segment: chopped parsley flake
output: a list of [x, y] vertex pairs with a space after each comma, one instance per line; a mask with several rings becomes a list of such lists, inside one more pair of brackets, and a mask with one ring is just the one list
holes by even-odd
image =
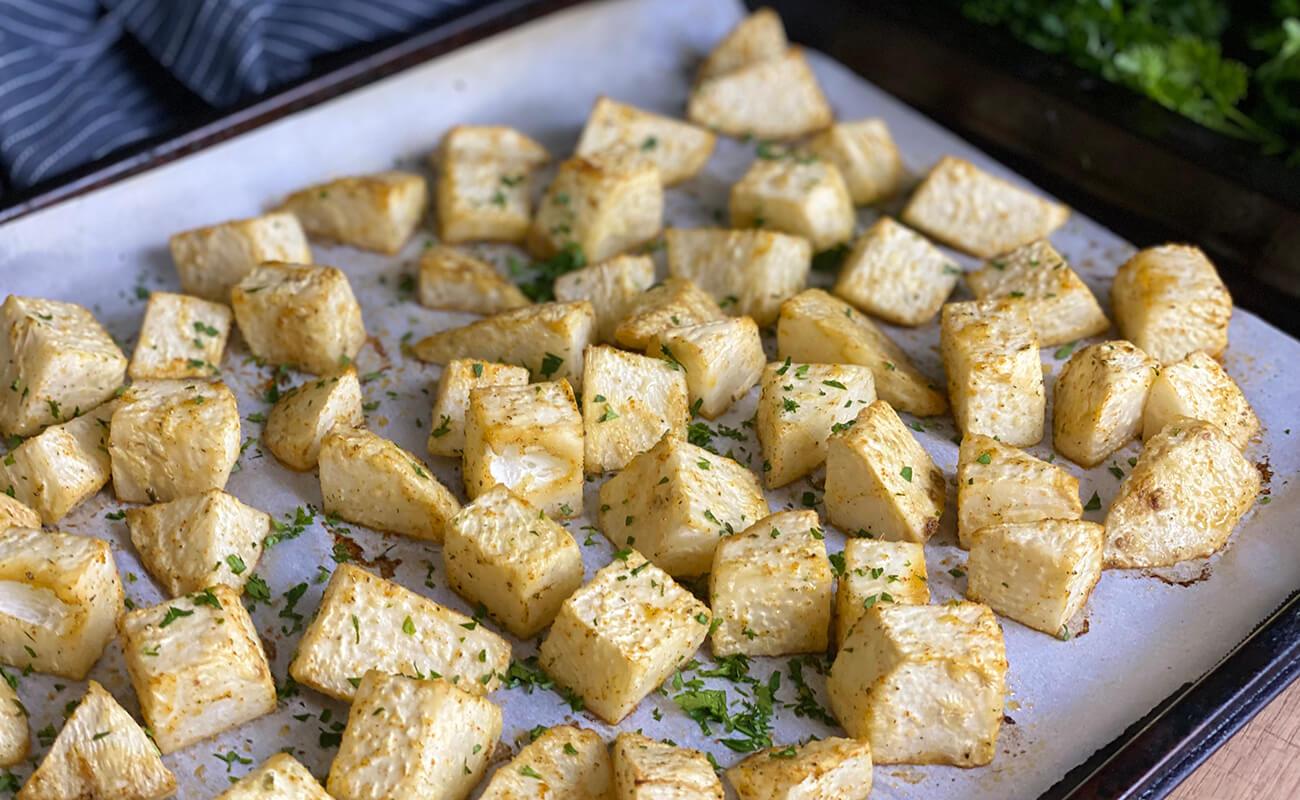
[[160, 622], [159, 627], [164, 628], [170, 625], [179, 618], [191, 616], [194, 614], [194, 610], [187, 610], [178, 608], [174, 606], [169, 606], [162, 621]]
[[315, 519], [315, 509], [310, 506], [304, 507], [300, 506], [286, 516], [285, 522], [272, 520], [272, 533], [265, 538], [264, 547], [268, 549], [283, 541], [298, 538]]
[[430, 432], [434, 438], [440, 438], [448, 433], [449, 433], [451, 418], [447, 415], [441, 415], [440, 424]]
[[246, 583], [244, 587], [245, 594], [255, 601], [269, 602], [271, 598], [269, 587], [263, 578], [257, 575], [252, 575]]
[[667, 360], [674, 369], [686, 371], [686, 367], [677, 359], [671, 350], [667, 345], [661, 345], [660, 348], [661, 354], [665, 360]]
[[209, 587], [191, 597], [195, 605], [205, 605], [221, 610], [222, 606], [219, 600]]
[[558, 371], [564, 362], [563, 358], [550, 352], [546, 352], [540, 366], [539, 374], [544, 378], [548, 379]]

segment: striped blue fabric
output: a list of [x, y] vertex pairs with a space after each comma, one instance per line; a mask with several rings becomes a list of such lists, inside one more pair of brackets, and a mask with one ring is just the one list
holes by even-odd
[[450, 17], [491, 0], [0, 0], [0, 174], [0, 191], [25, 188], [145, 138], [178, 129], [195, 103], [176, 103], [175, 92], [160, 91], [160, 81], [174, 81], [212, 107], [226, 108], [304, 75], [314, 57], [408, 31], [419, 26]]

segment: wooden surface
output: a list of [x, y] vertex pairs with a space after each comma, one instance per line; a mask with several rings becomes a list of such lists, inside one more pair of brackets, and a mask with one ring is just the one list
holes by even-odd
[[1293, 800], [1300, 797], [1300, 681], [1298, 681], [1263, 710], [1170, 795], [1170, 800]]

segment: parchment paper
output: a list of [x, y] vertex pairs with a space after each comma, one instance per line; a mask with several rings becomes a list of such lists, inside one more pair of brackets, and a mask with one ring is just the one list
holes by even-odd
[[[680, 117], [696, 62], [743, 14], [735, 0], [672, 3], [620, 0], [564, 12], [449, 55], [161, 168], [0, 227], [0, 291], [77, 301], [91, 307], [130, 353], [145, 306], [136, 289], [175, 289], [178, 285], [165, 243], [174, 231], [259, 213], [292, 189], [335, 176], [400, 166], [419, 169], [446, 129], [460, 122], [516, 125], [563, 157], [571, 151], [591, 105], [599, 93]], [[1300, 384], [1289, 371], [1300, 361], [1300, 344], [1244, 311], [1235, 313], [1225, 362], [1264, 420], [1263, 442], [1251, 445], [1251, 460], [1272, 463], [1271, 504], [1256, 506], [1223, 554], [1195, 573], [1205, 578], [1185, 587], [1136, 573], [1106, 572], [1087, 611], [1087, 633], [1064, 642], [1004, 620], [1010, 670], [1007, 716], [993, 765], [981, 769], [877, 767], [875, 798], [1033, 798], [1181, 684], [1208, 669], [1300, 583], [1300, 539], [1294, 523], [1300, 502], [1292, 482], [1299, 455], [1291, 429], [1300, 403]], [[421, 233], [400, 259], [314, 244], [316, 260], [345, 269], [363, 303], [367, 328], [375, 340], [359, 357], [360, 372], [385, 370], [365, 387], [370, 427], [423, 455], [437, 368], [401, 356], [400, 340], [470, 321], [471, 316], [428, 312], [413, 302], [401, 279], [430, 234]], [[271, 715], [165, 758], [181, 780], [180, 798], [206, 798], [286, 746], [321, 777], [336, 751], [318, 741], [346, 718], [346, 707], [304, 689]], [[812, 53], [811, 62], [841, 120], [875, 116], [886, 119], [914, 176], [950, 152], [1007, 175], [981, 153], [825, 57]], [[319, 601], [335, 540], [318, 519], [300, 538], [274, 546], [257, 566], [276, 599], [253, 610], [281, 683], [299, 635], [281, 615], [284, 592], [300, 581], [310, 585], [296, 610], [309, 616]], [[243, 436], [251, 441], [227, 489], [281, 520], [296, 507], [321, 503], [317, 477], [289, 472], [257, 447], [261, 425], [244, 420]], [[703, 174], [669, 194], [668, 225], [713, 225], [728, 189], [753, 159], [754, 144], [724, 139]], [[467, 614], [474, 610], [444, 586], [439, 547], [347, 526], [366, 559], [395, 559], [399, 582]], [[1052, 239], [1107, 305], [1109, 278], [1133, 248], [1077, 213]], [[107, 491], [68, 516], [61, 529], [111, 539], [131, 600], [143, 607], [163, 598], [131, 550], [125, 523], [104, 518], [120, 507]], [[610, 737], [616, 732], [585, 713], [576, 714], [553, 692], [513, 689], [492, 696], [505, 710], [502, 756], [532, 727], [573, 719]], [[701, 733], [664, 693], [650, 696], [621, 726], [707, 750], [725, 767], [741, 757]], [[32, 731], [61, 726], [66, 703], [82, 696], [83, 685], [32, 675], [20, 678], [19, 694], [32, 714]], [[952, 530], [952, 490], [944, 529], [926, 548], [934, 603], [959, 595], [965, 582], [948, 573], [965, 562]], [[260, 399], [271, 373], [247, 363], [247, 350], [236, 340], [221, 366], [245, 417], [270, 408]], [[915, 331], [891, 330], [923, 370], [940, 379], [936, 323]], [[918, 437], [952, 481], [957, 451], [952, 423], [928, 420]], [[115, 642], [93, 673], [138, 717], [138, 707]], [[566, 524], [583, 546], [588, 574], [608, 562], [613, 549], [580, 518]], [[778, 708], [774, 739], [780, 744], [835, 730]], [[1118, 486], [1108, 463], [1080, 475], [1084, 500], [1097, 491], [1104, 509], [1085, 516], [1099, 521]], [[820, 474], [769, 496], [773, 510], [821, 497]], [[434, 458], [431, 469], [463, 498], [458, 463]], [[717, 442], [753, 467], [762, 462], [751, 432], [746, 442]], [[735, 428], [754, 414], [755, 390], [722, 421]], [[754, 659], [754, 676], [787, 669], [787, 659]], [[1049, 387], [1062, 362], [1044, 352]], [[517, 659], [535, 652], [536, 642], [515, 642]], [[1125, 472], [1136, 443], [1113, 457]], [[809, 684], [822, 694], [825, 679], [807, 668]], [[587, 486], [588, 509], [596, 508], [597, 481]], [[836, 553], [844, 540], [832, 530], [826, 544]], [[779, 702], [795, 699], [785, 674]], [[1048, 440], [1030, 450], [1041, 457], [1051, 452]], [[43, 756], [47, 743], [34, 745], [33, 759]], [[725, 680], [711, 683], [738, 695]]]

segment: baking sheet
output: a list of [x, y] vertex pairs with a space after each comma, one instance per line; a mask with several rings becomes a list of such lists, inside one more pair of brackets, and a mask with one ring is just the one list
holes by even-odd
[[[599, 94], [680, 116], [696, 62], [744, 13], [735, 0], [674, 3], [624, 0], [581, 7], [511, 31], [144, 174], [0, 227], [0, 293], [35, 294], [91, 306], [129, 353], [144, 309], [140, 290], [177, 289], [166, 237], [179, 230], [261, 212], [290, 190], [329, 177], [401, 166], [418, 170], [446, 128], [458, 123], [508, 123], [536, 137], [560, 157], [571, 151], [591, 104]], [[1006, 714], [995, 762], [984, 769], [878, 766], [874, 798], [1033, 798], [1183, 683], [1203, 673], [1300, 583], [1300, 538], [1293, 527], [1300, 502], [1292, 482], [1300, 455], [1291, 430], [1300, 402], [1300, 383], [1283, 373], [1300, 361], [1300, 344], [1245, 311], [1234, 315], [1225, 365], [1246, 391], [1264, 423], [1264, 436], [1248, 454], [1272, 471], [1270, 503], [1256, 506], [1224, 554], [1177, 577], [1199, 579], [1182, 586], [1149, 575], [1106, 572], [1097, 587], [1086, 615], [1086, 633], [1063, 642], [1004, 620], [1010, 672]], [[360, 372], [383, 371], [364, 386], [370, 427], [422, 455], [438, 368], [401, 356], [401, 342], [472, 318], [421, 309], [402, 280], [429, 234], [421, 233], [402, 257], [388, 258], [339, 247], [312, 246], [318, 262], [345, 269], [362, 303], [372, 341], [358, 359]], [[178, 775], [182, 798], [210, 797], [285, 746], [323, 778], [336, 749], [319, 744], [346, 716], [346, 707], [303, 689], [270, 715], [164, 759]], [[321, 499], [315, 475], [290, 473], [258, 448], [260, 425], [246, 418], [270, 407], [261, 399], [271, 372], [252, 365], [237, 338], [223, 361], [223, 378], [237, 391], [248, 446], [226, 489], [279, 519]], [[825, 57], [811, 52], [810, 59], [840, 119], [881, 116], [890, 124], [911, 173], [919, 175], [943, 154], [955, 154], [1015, 179], [981, 153]], [[309, 586], [296, 610], [309, 616], [318, 603], [337, 539], [318, 516], [302, 536], [268, 550], [256, 571], [268, 581], [276, 600], [252, 611], [281, 683], [299, 635], [284, 611], [283, 593], [301, 581]], [[347, 526], [364, 559], [394, 571], [399, 582], [467, 614], [474, 609], [444, 586], [439, 547]], [[666, 223], [685, 226], [714, 224], [729, 188], [753, 159], [754, 144], [724, 139], [703, 174], [668, 194]], [[67, 517], [61, 529], [110, 539], [131, 600], [142, 607], [164, 599], [132, 552], [125, 524], [104, 517], [120, 507], [106, 491]], [[1134, 248], [1077, 213], [1052, 239], [1106, 304], [1110, 276]], [[575, 720], [612, 738], [616, 730], [570, 708], [553, 692], [516, 689], [494, 693], [507, 718], [499, 755], [507, 756], [531, 727]], [[702, 732], [671, 700], [672, 690], [650, 696], [621, 726], [709, 751], [725, 767], [741, 757]], [[30, 674], [19, 679], [33, 732], [62, 725], [65, 704], [80, 697], [85, 686]], [[964, 582], [949, 573], [966, 559], [954, 543], [952, 488], [944, 528], [926, 548], [934, 603], [960, 595]], [[754, 659], [753, 676], [783, 671], [773, 737], [780, 744], [835, 730], [793, 714], [794, 691], [783, 659]], [[915, 331], [889, 329], [924, 371], [938, 379], [937, 323]], [[951, 421], [926, 420], [918, 437], [951, 479], [957, 453]], [[751, 433], [739, 424], [754, 412], [756, 390], [722, 420], [750, 438], [717, 443], [753, 467], [762, 461]], [[115, 642], [92, 674], [139, 716]], [[585, 518], [565, 523], [583, 547], [588, 575], [609, 561], [613, 550]], [[821, 497], [821, 475], [768, 495], [774, 511]], [[1119, 486], [1108, 463], [1080, 474], [1083, 499], [1096, 492], [1107, 505]], [[456, 462], [433, 458], [430, 467], [463, 498]], [[824, 699], [824, 678], [807, 667], [807, 683]], [[535, 653], [536, 641], [514, 642], [516, 659]], [[1131, 444], [1112, 459], [1125, 470], [1138, 445]], [[1044, 366], [1053, 376], [1064, 362], [1047, 351]], [[832, 553], [842, 548], [843, 538], [831, 529], [826, 542]], [[739, 700], [735, 685], [712, 679], [709, 683]], [[595, 509], [598, 483], [589, 483], [586, 507]], [[1042, 457], [1051, 452], [1048, 440], [1029, 450]], [[42, 756], [48, 743], [34, 742], [33, 760]]]

